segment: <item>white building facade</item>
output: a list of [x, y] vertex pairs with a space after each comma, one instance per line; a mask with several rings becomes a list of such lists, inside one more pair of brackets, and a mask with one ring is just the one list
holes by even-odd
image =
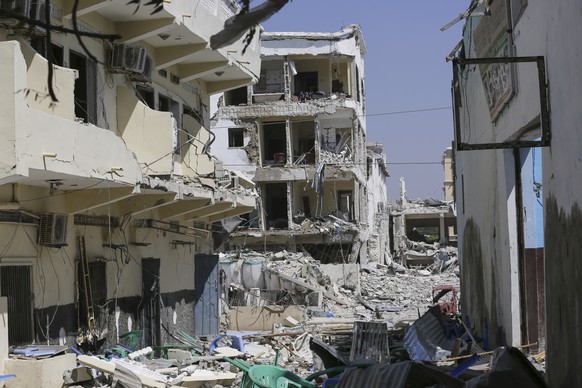
[[[385, 179], [386, 173], [383, 156], [368, 158], [366, 146], [365, 96], [364, 85], [364, 56], [366, 48], [359, 26], [352, 25], [334, 33], [288, 33], [264, 32], [261, 38], [262, 73], [256, 85], [225, 93], [213, 122], [217, 138], [211, 150], [223, 158], [226, 167], [243, 170], [252, 178], [261, 194], [258, 212], [249, 216], [244, 225], [248, 230], [238, 230], [229, 237], [231, 246], [245, 245], [257, 249], [286, 249], [294, 251], [300, 246], [322, 261], [357, 261], [366, 248], [377, 210], [386, 202]], [[368, 161], [376, 166], [368, 175]]]
[[[572, 345], [581, 343], [582, 292], [579, 286], [581, 269], [580, 208], [582, 187], [580, 157], [582, 138], [582, 111], [577, 107], [581, 97], [582, 83], [578, 70], [582, 64], [582, 50], [578, 42], [582, 35], [580, 2], [568, 0], [555, 3], [513, 0], [491, 2], [491, 16], [470, 17], [465, 25], [462, 49], [454, 63], [455, 78], [453, 87], [456, 110], [456, 192], [463, 306], [463, 310], [482, 331], [486, 326], [491, 343], [501, 345], [538, 344], [540, 350], [546, 350], [549, 386], [581, 386], [582, 378], [578, 372], [582, 366], [581, 347]], [[475, 12], [485, 11], [475, 0], [471, 6]], [[502, 60], [486, 60], [498, 57]]]

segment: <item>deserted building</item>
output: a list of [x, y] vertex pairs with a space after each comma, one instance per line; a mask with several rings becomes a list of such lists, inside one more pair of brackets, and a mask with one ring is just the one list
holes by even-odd
[[366, 145], [365, 97], [364, 86], [364, 56], [366, 48], [359, 26], [351, 25], [335, 33], [263, 33], [261, 37], [261, 72], [258, 84], [225, 92], [213, 121], [216, 140], [212, 146], [213, 152], [220, 156], [226, 167], [241, 169], [252, 177], [260, 194], [258, 210], [250, 215], [229, 238], [230, 247], [245, 246], [260, 250], [306, 250], [314, 257], [325, 262], [356, 261], [364, 254], [376, 212], [383, 210], [386, 197], [384, 182], [387, 173], [380, 147], [372, 147], [369, 154]]
[[[60, 32], [73, 27], [73, 4], [67, 1], [53, 0], [47, 14], [44, 1], [13, 0], [0, 2], [0, 210], [0, 282], [2, 314], [8, 309], [9, 345], [39, 343], [74, 345], [79, 334], [80, 342], [90, 347], [103, 337], [105, 346], [114, 346], [121, 334], [140, 329], [143, 345], [161, 345], [176, 330], [192, 334], [212, 334], [218, 331], [217, 307], [218, 297], [207, 284], [218, 282], [217, 256], [213, 256], [212, 224], [221, 219], [248, 212], [256, 206], [253, 192], [240, 187], [236, 190], [216, 186], [216, 160], [209, 152], [209, 95], [256, 82], [260, 67], [257, 35], [243, 55], [243, 40], [218, 50], [207, 48], [210, 37], [223, 28], [224, 20], [239, 11], [234, 0], [207, 0], [199, 3], [183, 0], [164, 2], [158, 13], [143, 4], [137, 9], [123, 2], [101, 1], [80, 1], [77, 10], [77, 29], [82, 33], [83, 46], [73, 34]], [[51, 103], [47, 81], [49, 72], [57, 101]], [[120, 35], [114, 40], [99, 39], [96, 34]]]

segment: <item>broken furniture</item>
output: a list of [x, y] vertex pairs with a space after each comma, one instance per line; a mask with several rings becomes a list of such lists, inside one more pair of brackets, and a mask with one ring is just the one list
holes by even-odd
[[111, 350], [116, 353], [122, 357], [127, 357], [128, 354], [137, 350], [141, 347], [143, 332], [142, 330], [135, 330], [123, 334], [119, 336], [121, 342], [116, 344], [116, 346]]
[[[455, 289], [453, 285], [442, 285], [440, 286], [433, 287], [432, 292], [432, 301], [433, 305], [439, 304], [438, 305], [443, 313], [443, 314], [448, 315], [455, 315], [457, 312], [457, 302], [456, 293]], [[441, 301], [448, 293], [448, 300]]]
[[232, 333], [220, 335], [215, 338], [211, 343], [209, 347], [210, 354], [212, 354], [217, 347], [218, 341], [224, 338], [230, 338], [231, 340], [230, 347], [238, 350], [244, 354], [244, 345], [249, 342], [244, 341], [243, 337], [253, 335], [257, 332], [246, 332], [244, 333]]
[[249, 369], [243, 376], [240, 386], [242, 388], [267, 388], [290, 387], [295, 387], [316, 388], [317, 384], [313, 382], [305, 380], [286, 369], [273, 365], [256, 365], [249, 368]]

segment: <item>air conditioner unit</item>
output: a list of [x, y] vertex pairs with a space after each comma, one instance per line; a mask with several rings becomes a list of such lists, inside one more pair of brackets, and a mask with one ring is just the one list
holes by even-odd
[[145, 59], [145, 63], [144, 70], [141, 72], [132, 72], [130, 75], [130, 79], [137, 82], [151, 82], [152, 72], [154, 66], [152, 57], [148, 55], [146, 55]]
[[147, 52], [145, 48], [140, 46], [125, 44], [115, 44], [111, 53], [110, 64], [110, 70], [125, 71], [136, 73], [143, 73], [145, 69], [146, 63]]
[[46, 246], [62, 246], [66, 245], [67, 221], [67, 215], [51, 213], [44, 213], [40, 215], [40, 220], [38, 236], [38, 244]]
[[29, 13], [29, 0], [0, 0], [0, 20], [6, 21], [7, 20], [13, 20], [17, 23], [17, 19], [14, 17], [28, 17]]
[[45, 0], [31, 0], [30, 3], [30, 18], [41, 22], [46, 23], [45, 12], [46, 3]]

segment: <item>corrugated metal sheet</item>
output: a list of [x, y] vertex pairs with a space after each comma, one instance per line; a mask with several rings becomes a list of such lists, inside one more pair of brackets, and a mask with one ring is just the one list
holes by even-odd
[[350, 368], [345, 373], [337, 387], [342, 388], [364, 387], [369, 388], [382, 388], [429, 387], [431, 386], [459, 388], [464, 386], [463, 381], [457, 379], [445, 373], [425, 365], [409, 361], [392, 364], [378, 364], [370, 366], [364, 369], [358, 368]]
[[433, 306], [408, 329], [403, 340], [403, 346], [407, 351], [411, 360], [418, 361], [436, 361], [450, 356], [450, 354], [454, 341], [445, 337], [444, 332], [444, 328], [440, 318], [442, 317], [439, 306]]

